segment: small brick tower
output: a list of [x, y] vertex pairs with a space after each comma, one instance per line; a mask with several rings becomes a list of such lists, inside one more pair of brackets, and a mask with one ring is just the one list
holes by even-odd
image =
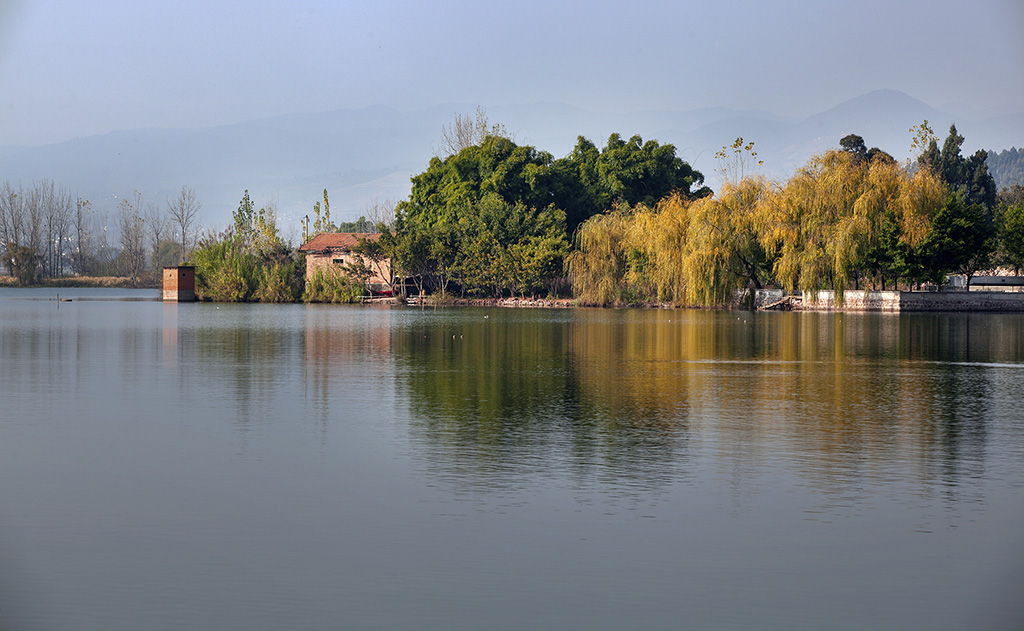
[[196, 302], [195, 285], [195, 266], [179, 266], [177, 267], [165, 267], [163, 273], [163, 301], [176, 302]]

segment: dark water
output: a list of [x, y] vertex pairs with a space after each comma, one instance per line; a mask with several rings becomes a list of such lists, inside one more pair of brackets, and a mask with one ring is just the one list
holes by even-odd
[[59, 304], [48, 291], [0, 290], [0, 620], [6, 629], [1018, 629], [1024, 626], [1024, 319], [1018, 315], [853, 315], [674, 311], [417, 309], [311, 306], [160, 304], [154, 292], [64, 290]]

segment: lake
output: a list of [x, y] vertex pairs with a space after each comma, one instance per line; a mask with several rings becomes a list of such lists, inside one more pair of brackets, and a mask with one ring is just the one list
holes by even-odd
[[308, 305], [163, 304], [155, 290], [60, 290], [2, 289], [0, 293], [0, 616], [4, 629], [88, 630], [139, 629], [1021, 629], [1024, 617], [1024, 314], [845, 314], [662, 310], [417, 308]]

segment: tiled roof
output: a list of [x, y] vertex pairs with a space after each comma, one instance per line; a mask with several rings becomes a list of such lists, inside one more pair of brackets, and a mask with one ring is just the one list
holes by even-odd
[[360, 240], [375, 241], [379, 239], [381, 235], [378, 233], [321, 233], [300, 247], [298, 251], [305, 252], [321, 252], [331, 250], [350, 250], [356, 246]]

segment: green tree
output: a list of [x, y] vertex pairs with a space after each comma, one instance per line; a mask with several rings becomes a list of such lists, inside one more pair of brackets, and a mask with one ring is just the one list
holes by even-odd
[[678, 193], [685, 198], [696, 198], [710, 194], [708, 187], [694, 188], [704, 183], [703, 175], [677, 156], [673, 144], [660, 144], [654, 140], [645, 141], [637, 134], [626, 141], [616, 132], [610, 136], [604, 149], [600, 151], [586, 138], [579, 137], [576, 146], [568, 156], [558, 161], [555, 166], [563, 176], [559, 181], [559, 195], [555, 203], [566, 211], [569, 234], [573, 233], [578, 225], [590, 217], [610, 209], [620, 201], [632, 207], [639, 203], [651, 208], [660, 200], [673, 193]]
[[1011, 148], [997, 153], [990, 151], [987, 157], [986, 164], [996, 183], [997, 187], [1000, 191], [1015, 186], [1024, 186], [1024, 149]]
[[34, 284], [39, 281], [39, 266], [41, 258], [33, 247], [20, 245], [12, 241], [7, 243], [4, 255], [4, 266], [8, 269], [8, 273], [15, 277], [17, 284], [25, 286]]
[[255, 207], [246, 188], [237, 210], [233, 214], [233, 225], [234, 235], [240, 240], [244, 247], [249, 247], [253, 241], [253, 236], [255, 229], [254, 225], [256, 217]]
[[993, 226], [985, 220], [985, 208], [980, 204], [968, 204], [961, 193], [952, 193], [932, 220], [932, 227], [921, 246], [921, 255], [925, 262], [926, 273], [930, 280], [939, 283], [948, 272], [956, 272], [966, 275], [968, 283], [975, 272], [988, 265], [991, 253], [994, 249], [996, 232]]
[[966, 204], [982, 204], [986, 221], [991, 222], [992, 214], [996, 200], [996, 190], [995, 183], [986, 166], [987, 152], [981, 149], [968, 159], [961, 156], [961, 147], [965, 138], [958, 133], [955, 125], [951, 125], [949, 133], [940, 150], [935, 139], [930, 140], [929, 144], [918, 159], [919, 164], [934, 171], [943, 180], [953, 193], [961, 193]]
[[1021, 268], [1024, 268], [1024, 198], [1014, 204], [1001, 206], [999, 233], [999, 244], [1000, 262], [1014, 268], [1015, 274], [1019, 274]]

